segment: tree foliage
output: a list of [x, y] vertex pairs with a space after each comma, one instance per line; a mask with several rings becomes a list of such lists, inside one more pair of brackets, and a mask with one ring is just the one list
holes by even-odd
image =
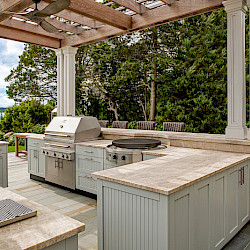
[[19, 104], [16, 104], [13, 106], [6, 109], [4, 117], [0, 121], [0, 130], [4, 131], [23, 132], [29, 132], [40, 133], [44, 132], [45, 125], [49, 123], [50, 119], [50, 114], [53, 108], [53, 103], [49, 103], [46, 105], [41, 104], [38, 100], [27, 100]]
[[18, 66], [11, 70], [10, 75], [6, 77], [5, 81], [9, 82], [9, 86], [7, 86], [7, 93], [10, 98], [20, 102], [26, 99], [30, 99], [35, 98], [41, 100], [56, 100], [56, 56], [54, 51], [50, 49], [46, 49], [39, 46], [26, 44], [23, 53], [20, 57]]

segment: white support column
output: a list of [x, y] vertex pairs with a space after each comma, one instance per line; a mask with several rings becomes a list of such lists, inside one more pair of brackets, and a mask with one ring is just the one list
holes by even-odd
[[227, 91], [228, 113], [228, 124], [226, 130], [226, 138], [239, 139], [246, 139], [247, 135], [246, 118], [246, 90], [245, 67], [245, 17], [246, 9], [245, 2], [241, 0], [230, 0], [223, 2], [225, 9], [227, 13], [227, 65], [228, 68], [227, 73]]
[[57, 116], [63, 116], [64, 114], [64, 58], [62, 49], [58, 49], [54, 52], [56, 52], [57, 60]]
[[69, 116], [67, 115], [74, 116], [75, 116], [75, 57], [77, 50], [77, 48], [71, 47], [66, 47], [62, 48], [64, 56], [64, 115]]

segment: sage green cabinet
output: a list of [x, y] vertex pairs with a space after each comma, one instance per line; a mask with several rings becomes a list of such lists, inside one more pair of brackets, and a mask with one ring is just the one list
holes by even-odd
[[42, 152], [41, 147], [44, 147], [45, 145], [44, 141], [43, 140], [33, 139], [29, 139], [28, 137], [28, 171], [29, 173], [40, 177], [45, 178], [45, 157], [43, 153]]
[[117, 250], [130, 249], [137, 250], [141, 249], [154, 250], [169, 250], [222, 249], [240, 230], [249, 220], [249, 201], [250, 197], [249, 188], [249, 181], [250, 177], [249, 172], [250, 160], [245, 161], [223, 171], [215, 174], [203, 180], [199, 181], [172, 194], [166, 195], [116, 183], [104, 180], [98, 179], [98, 250]]
[[96, 194], [97, 192], [97, 181], [90, 175], [94, 172], [103, 170], [104, 164], [104, 153], [105, 153], [103, 148], [97, 148], [85, 146], [76, 145], [76, 188], [90, 193]]
[[8, 146], [7, 144], [2, 144], [4, 145], [0, 145], [0, 186], [3, 187], [7, 187], [8, 185], [8, 162], [7, 158]]

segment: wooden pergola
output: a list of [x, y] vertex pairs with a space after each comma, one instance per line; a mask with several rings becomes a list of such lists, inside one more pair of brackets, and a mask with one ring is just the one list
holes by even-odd
[[[71, 0], [70, 6], [56, 15], [48, 18], [50, 23], [57, 27], [61, 32], [56, 34], [52, 34], [45, 31], [33, 23], [19, 17], [0, 14], [0, 37], [39, 45], [55, 49], [67, 46], [74, 46], [84, 45], [103, 40], [135, 31], [162, 24], [175, 20], [181, 19], [223, 7], [221, 0], [163, 0], [159, 1], [131, 0], [114, 0], [108, 4], [104, 4], [91, 0]], [[0, 0], [0, 10], [6, 10], [16, 12], [22, 12], [30, 8], [34, 8], [33, 0]], [[53, 1], [45, 0], [38, 4], [40, 10]], [[115, 3], [120, 6], [116, 8], [111, 7]]]
[[[35, 23], [19, 16], [12, 15], [0, 14], [0, 38], [4, 38], [38, 45], [51, 48], [56, 50], [57, 60], [57, 91], [58, 95], [57, 99], [58, 115], [75, 115], [75, 56], [78, 46], [85, 45], [155, 26], [225, 7], [227, 14], [228, 28], [227, 26], [228, 76], [228, 125], [226, 129], [226, 137], [230, 139], [250, 139], [250, 132], [246, 125], [246, 88], [245, 65], [245, 14], [248, 6], [250, 6], [250, 0], [228, 0], [223, 2], [220, 0], [117, 0], [104, 4], [98, 0], [71, 0], [69, 7], [60, 12], [55, 15], [47, 17], [47, 21], [59, 29], [58, 33], [48, 33]], [[34, 9], [34, 5], [32, 0], [0, 0], [0, 10], [6, 11], [19, 12]], [[52, 2], [52, 0], [44, 0], [38, 5], [38, 9], [42, 9]]]

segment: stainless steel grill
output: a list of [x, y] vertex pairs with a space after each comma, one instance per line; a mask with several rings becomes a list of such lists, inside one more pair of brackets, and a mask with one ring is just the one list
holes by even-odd
[[73, 189], [75, 189], [75, 143], [83, 141], [92, 140], [96, 138], [100, 135], [101, 129], [98, 120], [94, 117], [86, 116], [81, 117], [55, 117], [51, 122], [46, 129], [44, 138], [45, 142], [45, 147], [41, 149], [45, 156], [45, 180]]
[[24, 219], [32, 217], [37, 215], [37, 211], [36, 211], [17, 202], [10, 199], [0, 200], [0, 227], [19, 221]]

